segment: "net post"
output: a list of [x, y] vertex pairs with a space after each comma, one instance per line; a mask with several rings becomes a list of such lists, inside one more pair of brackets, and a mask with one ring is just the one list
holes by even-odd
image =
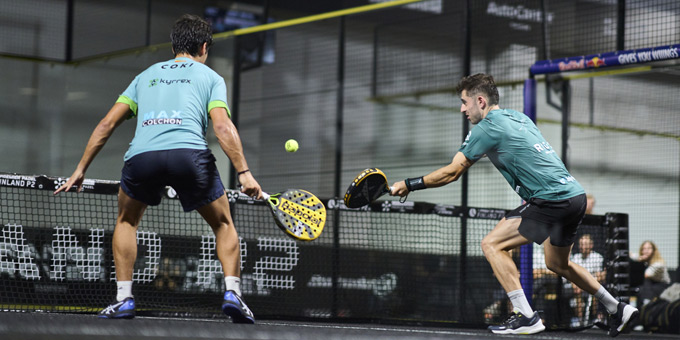
[[[520, 281], [526, 297], [530, 304], [532, 304], [533, 290], [533, 244], [531, 243], [520, 247]], [[536, 120], [536, 79], [532, 76], [529, 78], [525, 79], [523, 92], [524, 98], [524, 112], [534, 123]]]
[[[342, 201], [341, 190], [342, 160], [342, 155], [344, 100], [346, 32], [346, 27], [345, 16], [339, 17], [337, 76], [336, 109], [336, 136], [335, 159], [334, 199], [338, 201]], [[335, 209], [333, 215], [333, 234], [332, 292], [331, 315], [334, 319], [339, 316], [340, 284], [339, 280], [340, 272], [340, 221], [340, 209]]]
[[562, 88], [561, 92], [562, 98], [562, 105], [561, 140], [561, 149], [562, 147], [561, 159], [565, 166], [568, 171], [569, 169], [568, 149], [569, 137], [569, 127], [571, 108], [570, 109], [571, 95], [571, 85], [569, 79], [564, 79], [561, 84]]
[[536, 88], [537, 84], [536, 80], [533, 75], [529, 78], [525, 79], [524, 84], [523, 96], [524, 98], [524, 112], [535, 124], [536, 120]]
[[[237, 35], [233, 40], [233, 58], [232, 81], [232, 95], [230, 113], [231, 113], [230, 118], [235, 127], [238, 129], [238, 122], [240, 107], [240, 98], [241, 66], [241, 59], [240, 52], [241, 46], [240, 39]], [[234, 167], [233, 163], [230, 160], [229, 173], [228, 188], [233, 189], [237, 187], [237, 183], [236, 183], [238, 176], [237, 171]]]
[[626, 16], [626, 0], [617, 0], [617, 19], [616, 38], [616, 42], [617, 50], [625, 50], [625, 28], [626, 24], [625, 20]]

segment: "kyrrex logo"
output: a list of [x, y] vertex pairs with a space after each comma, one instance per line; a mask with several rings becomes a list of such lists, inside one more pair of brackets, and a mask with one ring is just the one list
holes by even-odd
[[167, 85], [182, 84], [187, 84], [191, 85], [191, 79], [170, 79], [154, 78], [156, 79], [151, 79], [149, 82], [149, 87], [152, 87], [161, 84]]
[[169, 85], [178, 84], [191, 84], [191, 79], [169, 79], [171, 80], [164, 79], [160, 79], [159, 82], [161, 84]]

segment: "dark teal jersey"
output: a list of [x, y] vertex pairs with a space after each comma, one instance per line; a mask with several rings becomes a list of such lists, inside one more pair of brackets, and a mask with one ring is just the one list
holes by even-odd
[[472, 129], [459, 149], [469, 160], [474, 162], [486, 155], [505, 178], [514, 190], [525, 200], [536, 198], [550, 200], [558, 200], [570, 198], [584, 193], [584, 189], [570, 174], [555, 151], [545, 139], [530, 118], [524, 114], [513, 110], [501, 109], [490, 111], [485, 118]]

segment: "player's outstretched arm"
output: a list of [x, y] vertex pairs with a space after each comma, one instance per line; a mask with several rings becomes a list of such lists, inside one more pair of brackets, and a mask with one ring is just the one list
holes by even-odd
[[474, 163], [467, 159], [467, 157], [461, 152], [457, 152], [450, 164], [438, 169], [427, 175], [424, 178], [425, 185], [429, 188], [439, 187], [458, 180]]
[[[438, 169], [423, 177], [423, 182], [426, 188], [431, 188], [443, 186], [459, 179], [462, 174], [470, 167], [475, 164], [466, 158], [462, 152], [458, 152], [454, 157], [450, 164]], [[409, 191], [404, 180], [394, 183], [391, 187], [391, 195], [404, 197], [410, 192]]]
[[54, 191], [55, 195], [62, 191], [69, 191], [72, 186], [77, 185], [77, 192], [82, 191], [82, 184], [85, 177], [85, 173], [95, 157], [103, 147], [113, 132], [130, 114], [130, 105], [118, 102], [114, 104], [105, 117], [97, 125], [91, 135], [80, 161], [75, 170], [66, 183]]
[[210, 110], [210, 114], [213, 124], [213, 128], [219, 143], [221, 147], [232, 163], [237, 172], [239, 172], [239, 181], [242, 187], [241, 191], [247, 195], [253, 197], [262, 199], [261, 188], [249, 170], [244, 154], [240, 137], [236, 128], [228, 117], [226, 109], [221, 107], [217, 107]]

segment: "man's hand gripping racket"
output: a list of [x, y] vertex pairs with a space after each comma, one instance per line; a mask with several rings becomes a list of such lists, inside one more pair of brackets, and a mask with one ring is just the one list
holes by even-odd
[[[346, 192], [344, 199], [345, 205], [350, 208], [358, 208], [369, 204], [386, 194], [391, 194], [392, 189], [389, 185], [385, 174], [379, 168], [370, 168], [362, 171], [352, 182]], [[405, 196], [399, 201], [405, 200]]]
[[286, 234], [298, 240], [309, 241], [316, 239], [322, 233], [326, 220], [326, 210], [324, 204], [314, 195], [307, 191], [299, 189], [289, 189], [280, 193], [270, 195], [262, 191], [262, 196], [268, 205], [276, 223]]

